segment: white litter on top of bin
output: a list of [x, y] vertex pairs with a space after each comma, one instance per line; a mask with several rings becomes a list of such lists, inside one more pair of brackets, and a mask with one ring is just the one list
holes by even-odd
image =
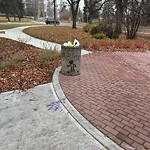
[[73, 45], [69, 40], [68, 43], [65, 43], [62, 45], [70, 47], [75, 47], [80, 45], [79, 41], [75, 39], [73, 43]]
[[73, 46], [79, 46], [80, 45], [79, 41], [75, 39], [73, 43]]

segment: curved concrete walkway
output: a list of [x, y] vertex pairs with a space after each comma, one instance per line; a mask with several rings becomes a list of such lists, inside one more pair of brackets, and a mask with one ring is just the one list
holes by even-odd
[[[62, 104], [68, 103], [66, 99], [61, 99], [61, 104], [58, 98], [51, 83], [42, 85], [36, 87], [32, 89], [27, 90], [26, 92], [16, 91], [5, 92], [0, 94], [0, 142], [0, 150], [13, 150], [17, 149], [24, 150], [82, 150], [104, 150], [108, 149], [113, 150], [121, 150], [121, 148], [104, 136], [102, 135], [103, 141], [109, 142], [105, 144], [98, 139], [102, 133], [98, 132], [94, 135], [99, 137], [96, 138], [90, 133], [73, 117], [74, 115], [67, 110]], [[18, 28], [6, 30], [4, 35], [0, 33], [0, 37], [4, 37], [36, 46], [41, 48], [45, 48], [44, 44], [47, 44], [47, 42], [30, 37], [22, 32], [23, 29], [28, 27], [18, 27]], [[53, 46], [58, 45], [59, 48], [60, 45], [49, 42], [48, 45]], [[89, 53], [82, 49], [82, 54]], [[112, 145], [112, 147], [108, 148], [107, 144], [108, 145]]]
[[81, 74], [77, 76], [69, 76], [59, 75], [60, 80], [60, 84], [67, 98], [70, 102], [79, 112], [82, 115], [90, 122], [100, 131], [118, 144], [123, 148], [127, 150], [145, 150], [150, 149], [150, 52], [144, 52], [146, 53], [138, 52], [100, 52], [82, 56], [81, 67]]
[[60, 44], [52, 43], [53, 42], [48, 42], [43, 40], [37, 39], [26, 34], [21, 31], [23, 30], [30, 27], [36, 27], [37, 25], [33, 26], [27, 26], [19, 27], [11, 29], [6, 30], [2, 30], [0, 31], [5, 31], [5, 34], [0, 34], [0, 37], [3, 37], [14, 40], [28, 44], [32, 45], [39, 48], [50, 49], [51, 47], [54, 48], [52, 47], [57, 47], [58, 50], [60, 50]]
[[[27, 26], [19, 27], [11, 29], [5, 30], [0, 30], [1, 31], [5, 31], [5, 34], [1, 33], [0, 32], [0, 37], [2, 37], [14, 40], [28, 44], [32, 45], [36, 47], [44, 49], [48, 49], [48, 50], [52, 48], [52, 49], [55, 48], [60, 51], [61, 49], [61, 45], [56, 43], [46, 41], [35, 38], [28, 35], [22, 32], [25, 29], [31, 27], [35, 27], [39, 25], [34, 25], [36, 26]], [[88, 51], [82, 49], [82, 55], [85, 54], [89, 53], [90, 52], [86, 52]]]
[[73, 119], [60, 103], [60, 105], [56, 112], [53, 107], [50, 111], [46, 106], [54, 103], [58, 105], [58, 100], [54, 93], [53, 88], [51, 83], [42, 85], [36, 87], [25, 92], [18, 92], [20, 91], [0, 93], [0, 150], [60, 150], [78, 150], [76, 149], [83, 150], [107, 150], [104, 146], [96, 140]]

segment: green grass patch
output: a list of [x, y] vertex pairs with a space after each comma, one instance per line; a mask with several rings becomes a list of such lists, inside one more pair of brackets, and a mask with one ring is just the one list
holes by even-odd
[[24, 60], [24, 54], [22, 53], [18, 53], [18, 52], [14, 54], [11, 56], [12, 57], [1, 62], [0, 67], [0, 69], [10, 68], [14, 68], [18, 63]]
[[55, 48], [54, 50], [50, 50], [44, 51], [43, 52], [39, 57], [39, 61], [38, 65], [41, 67], [44, 67], [50, 64], [52, 64], [50, 63], [56, 59], [56, 58], [60, 57], [60, 52], [58, 52]]
[[[33, 22], [33, 20], [32, 19], [24, 18], [23, 18], [19, 21], [19, 18], [16, 18], [16, 21], [14, 21], [14, 17], [10, 17], [10, 21], [12, 22]], [[8, 19], [5, 17], [0, 17], [0, 22], [8, 22]]]
[[24, 26], [29, 26], [40, 25], [42, 24], [0, 24], [0, 30], [12, 29], [13, 28]]

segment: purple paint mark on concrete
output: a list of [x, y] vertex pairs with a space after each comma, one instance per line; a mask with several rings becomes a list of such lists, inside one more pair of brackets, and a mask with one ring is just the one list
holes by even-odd
[[47, 105], [48, 109], [48, 110], [52, 110], [56, 111], [60, 106], [61, 101], [63, 104], [65, 101], [65, 99], [59, 101], [53, 102]]

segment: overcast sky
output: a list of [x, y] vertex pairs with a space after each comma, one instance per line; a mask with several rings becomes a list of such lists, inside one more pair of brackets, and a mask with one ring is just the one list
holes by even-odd
[[[79, 6], [83, 11], [84, 4], [84, 0], [80, 0]], [[67, 0], [56, 0], [57, 4], [60, 4], [62, 2], [67, 2]], [[48, 0], [44, 0], [46, 4], [47, 1]], [[60, 1], [61, 1], [61, 2], [60, 3]]]
[[81, 7], [83, 11], [84, 4], [84, 0], [81, 0], [80, 3], [80, 9]]

